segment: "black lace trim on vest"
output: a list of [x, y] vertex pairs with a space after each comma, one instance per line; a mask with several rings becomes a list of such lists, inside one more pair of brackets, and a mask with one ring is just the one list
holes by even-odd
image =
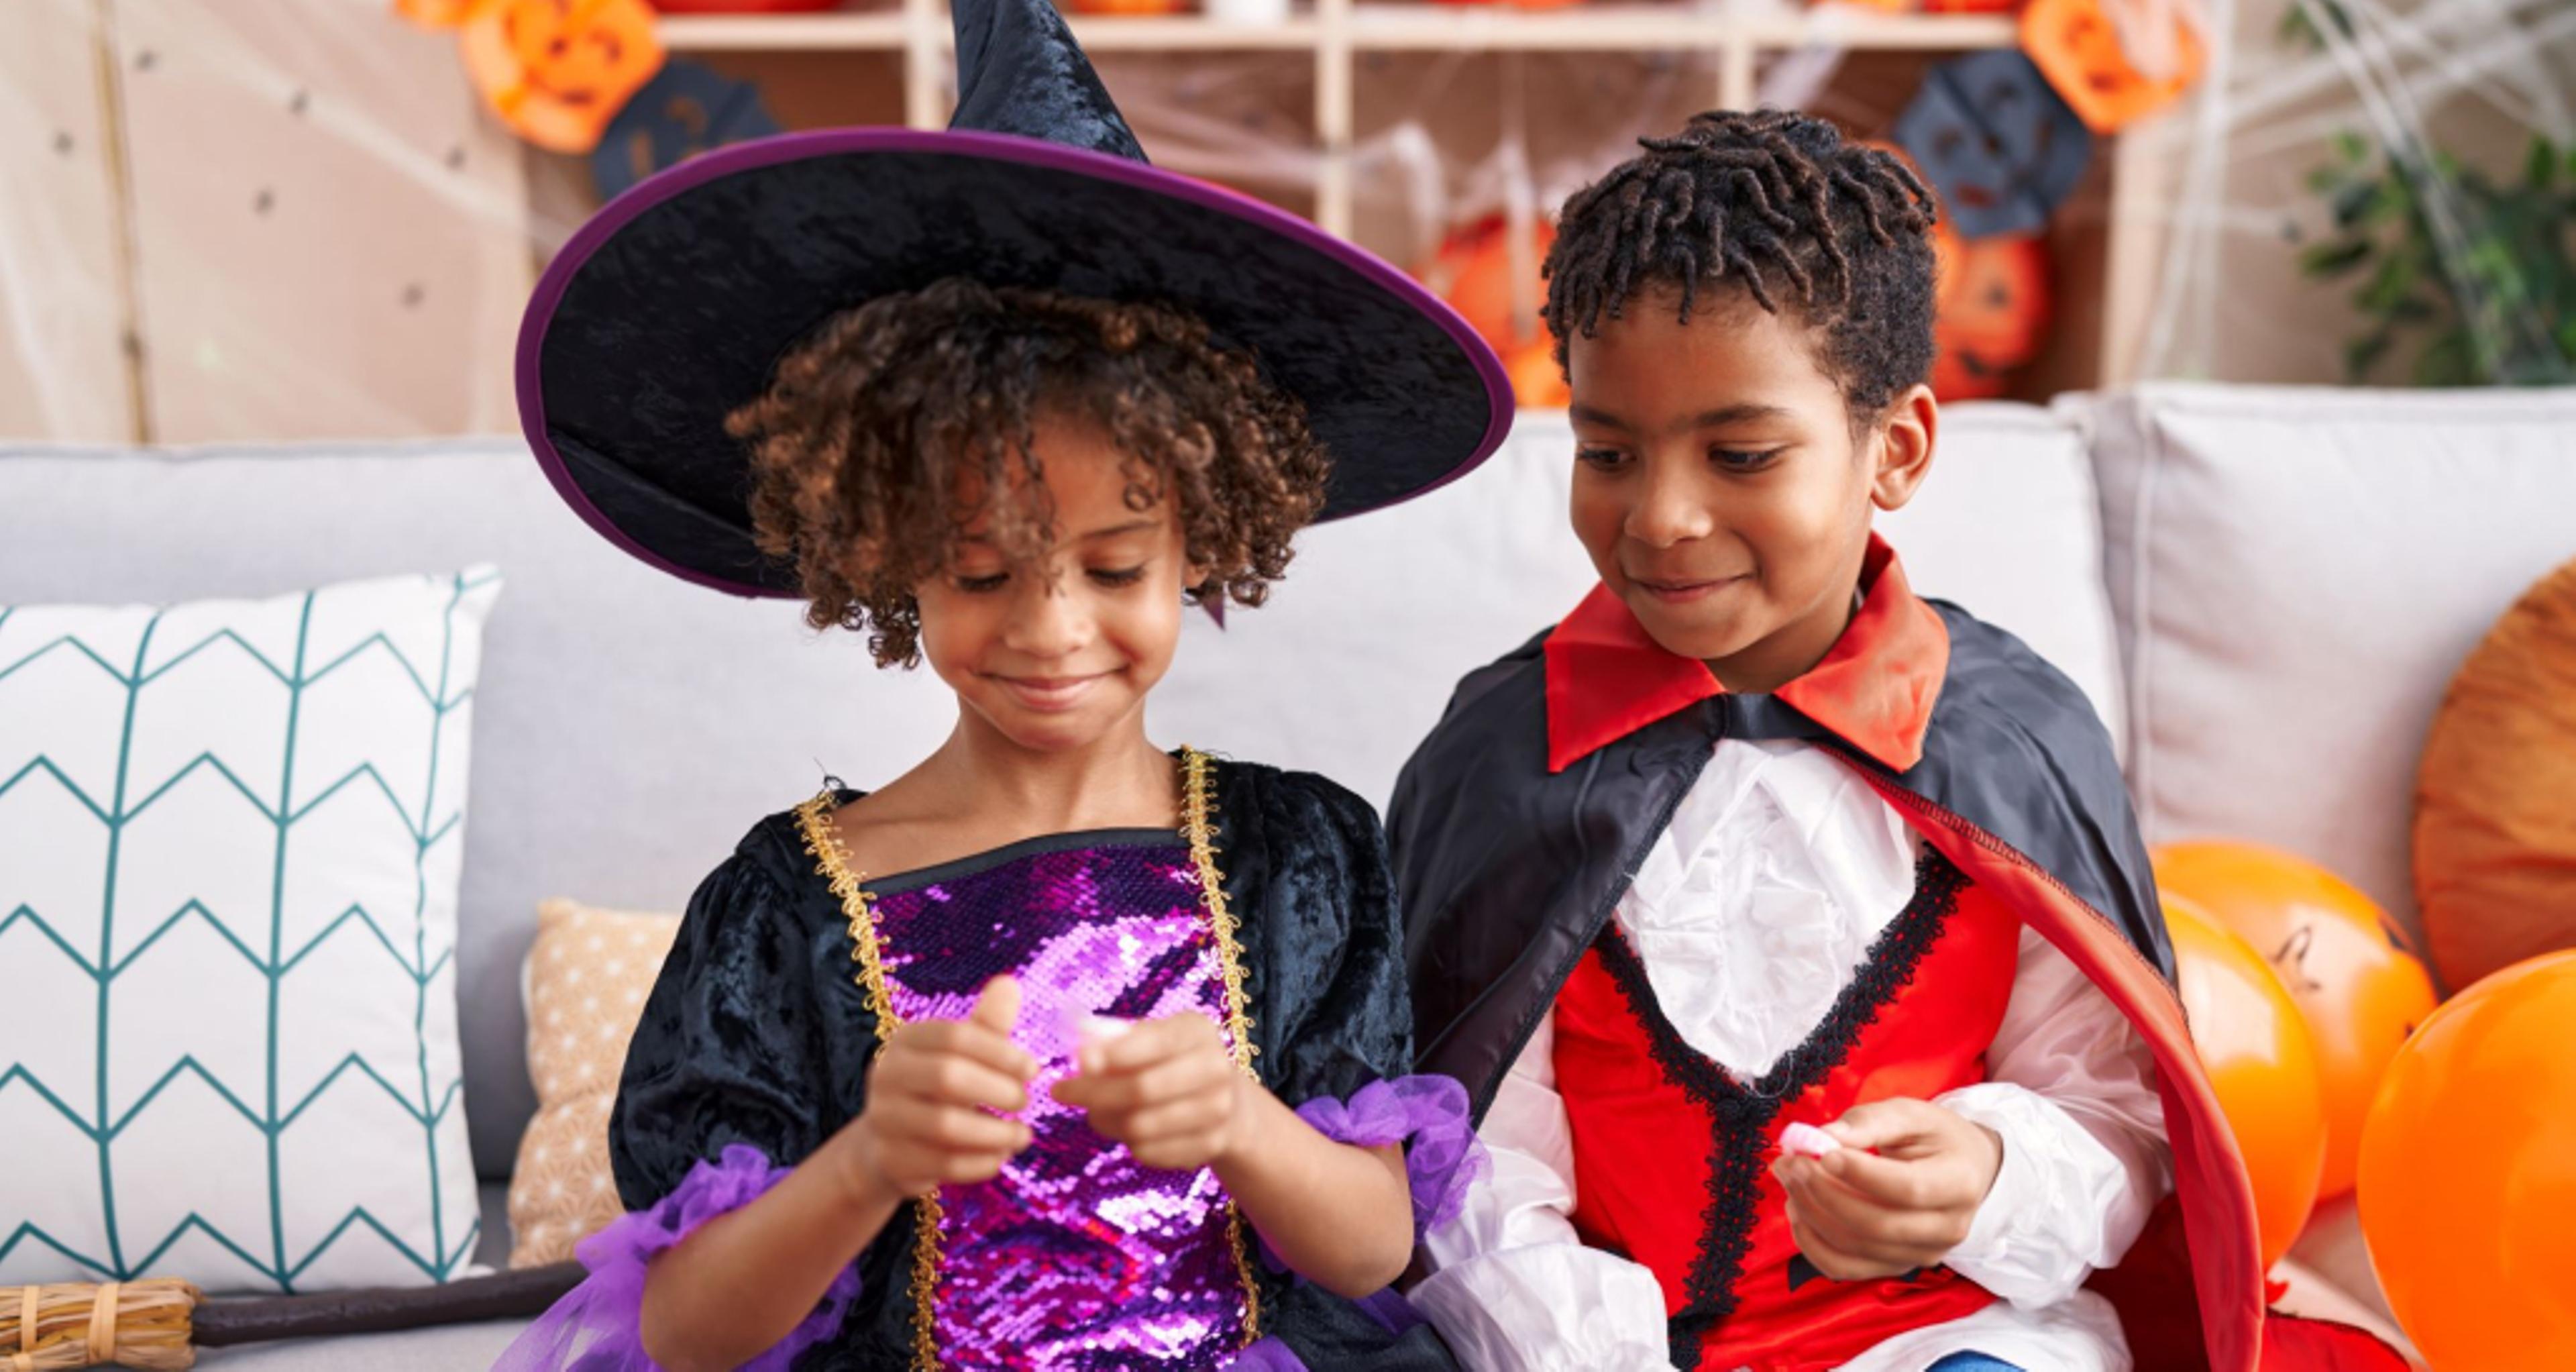
[[1846, 1059], [1860, 1036], [1913, 976], [1954, 912], [1968, 878], [1936, 850], [1926, 845], [1917, 866], [1915, 892], [1904, 911], [1880, 933], [1854, 976], [1810, 1035], [1755, 1082], [1745, 1085], [1687, 1044], [1660, 1008], [1642, 963], [1613, 923], [1596, 943], [1606, 970], [1649, 1037], [1650, 1051], [1669, 1081], [1709, 1109], [1714, 1123], [1706, 1208], [1683, 1307], [1667, 1321], [1672, 1360], [1678, 1369], [1694, 1368], [1705, 1335], [1733, 1311], [1744, 1257], [1749, 1247], [1762, 1170], [1772, 1149], [1765, 1132], [1785, 1102], [1815, 1085]]

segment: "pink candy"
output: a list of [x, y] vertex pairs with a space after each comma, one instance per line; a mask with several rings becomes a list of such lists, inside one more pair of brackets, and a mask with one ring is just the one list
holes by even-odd
[[1780, 1144], [1785, 1151], [1814, 1158], [1820, 1158], [1841, 1148], [1839, 1140], [1821, 1128], [1801, 1122], [1791, 1122], [1784, 1128]]

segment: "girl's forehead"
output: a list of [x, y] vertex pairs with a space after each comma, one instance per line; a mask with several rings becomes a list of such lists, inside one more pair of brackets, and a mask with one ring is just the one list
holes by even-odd
[[1001, 490], [980, 471], [960, 474], [958, 543], [969, 546], [993, 543], [996, 525], [1026, 519], [1033, 549], [1053, 550], [1065, 545], [1147, 535], [1178, 527], [1178, 513], [1166, 483], [1101, 437], [1097, 442], [1073, 441], [1047, 445], [1043, 431], [1030, 451], [1035, 470], [1014, 463]]

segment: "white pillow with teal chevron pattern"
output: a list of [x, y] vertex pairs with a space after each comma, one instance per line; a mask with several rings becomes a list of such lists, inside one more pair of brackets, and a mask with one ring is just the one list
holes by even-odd
[[146, 607], [0, 605], [0, 1285], [182, 1276], [214, 1291], [298, 1291], [449, 1280], [466, 1265], [477, 1241], [477, 1196], [461, 1099], [454, 956], [473, 692], [498, 574], [478, 566], [459, 574], [351, 582], [275, 599]]

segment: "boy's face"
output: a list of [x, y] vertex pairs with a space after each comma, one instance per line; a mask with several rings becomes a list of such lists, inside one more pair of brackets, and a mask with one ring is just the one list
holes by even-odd
[[983, 536], [991, 521], [989, 505], [962, 491], [983, 512], [966, 525], [946, 571], [917, 587], [923, 657], [970, 711], [1010, 741], [1031, 751], [1050, 752], [1085, 747], [1139, 716], [1145, 696], [1168, 668], [1177, 642], [1185, 588], [1201, 579], [1185, 562], [1185, 541], [1170, 497], [1143, 511], [1128, 507], [1121, 452], [1094, 426], [1043, 416], [1034, 425], [1034, 448], [1052, 504], [1056, 537], [1039, 559], [1013, 563]]
[[1765, 693], [1806, 672], [1830, 649], [1848, 620], [1874, 507], [1893, 510], [1907, 502], [1929, 467], [1937, 411], [1927, 388], [1917, 384], [1856, 436], [1840, 388], [1817, 364], [1806, 326], [1793, 316], [1774, 315], [1743, 296], [1698, 301], [1687, 325], [1670, 290], [1650, 290], [1629, 301], [1622, 318], [1602, 320], [1595, 337], [1575, 336], [1567, 354], [1578, 457], [1572, 484], [1571, 521], [1600, 575], [1661, 646], [1706, 661], [1730, 691]]

